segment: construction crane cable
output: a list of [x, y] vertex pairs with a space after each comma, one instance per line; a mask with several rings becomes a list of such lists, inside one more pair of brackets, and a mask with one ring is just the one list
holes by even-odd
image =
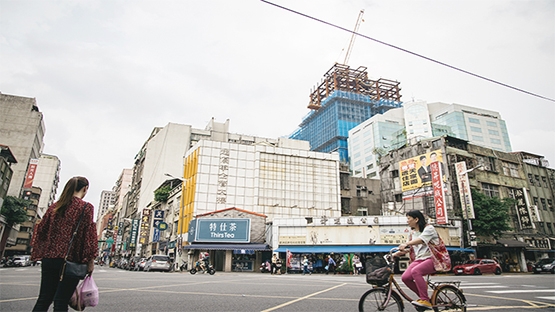
[[273, 3], [266, 0], [259, 0], [263, 2], [293, 13], [333, 27], [353, 34], [393, 48], [410, 54], [427, 60], [463, 73], [509, 88], [526, 94], [546, 100], [550, 101], [555, 102], [555, 99], [547, 97], [528, 91], [506, 84], [496, 80], [485, 77], [443, 62], [425, 56], [379, 40], [359, 33], [320, 19], [314, 17]]

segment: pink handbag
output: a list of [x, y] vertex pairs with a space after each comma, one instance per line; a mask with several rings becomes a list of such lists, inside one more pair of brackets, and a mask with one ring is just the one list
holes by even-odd
[[429, 249], [432, 255], [433, 265], [434, 263], [434, 269], [438, 272], [449, 272], [451, 269], [451, 260], [448, 252], [444, 243], [442, 239], [438, 236], [439, 240], [439, 244], [432, 244], [430, 241], [428, 244]]

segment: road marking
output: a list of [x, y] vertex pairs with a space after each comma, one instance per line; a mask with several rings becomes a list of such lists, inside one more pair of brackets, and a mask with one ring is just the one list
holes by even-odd
[[[482, 286], [467, 286], [463, 285], [459, 288], [462, 289], [476, 289], [485, 288]], [[486, 288], [506, 288], [509, 286], [498, 285], [494, 285], [496, 286], [489, 286]]]
[[264, 310], [261, 312], [267, 312], [276, 310], [283, 307], [294, 303], [300, 301], [314, 296], [343, 286], [347, 284], [348, 283], [342, 283], [342, 284], [334, 286], [312, 294], [302, 297], [296, 299], [282, 304], [269, 309]]
[[485, 292], [500, 294], [519, 293], [526, 293], [545, 292], [555, 292], [555, 289], [525, 289], [527, 290], [521, 289], [523, 290], [505, 290], [491, 291], [487, 291]]
[[555, 296], [550, 296], [552, 297], [535, 297], [539, 299], [554, 300], [555, 302]]

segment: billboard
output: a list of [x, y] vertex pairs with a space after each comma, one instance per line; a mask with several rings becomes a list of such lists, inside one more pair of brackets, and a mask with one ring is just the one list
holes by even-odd
[[234, 243], [250, 243], [250, 219], [227, 219], [205, 218], [203, 219], [196, 219], [191, 222], [189, 237], [193, 234], [194, 236], [194, 242], [211, 242]]
[[400, 161], [399, 164], [399, 173], [401, 180], [402, 191], [405, 192], [426, 187], [427, 186], [432, 186], [432, 179], [431, 164], [436, 161], [438, 161], [443, 173], [445, 169], [443, 163], [442, 152], [438, 150]]
[[475, 215], [473, 205], [470, 186], [468, 177], [466, 163], [463, 161], [455, 163], [456, 172], [457, 174], [457, 181], [460, 195], [461, 205], [463, 213], [463, 217], [466, 219], [475, 219]]
[[26, 174], [23, 188], [26, 189], [32, 188], [33, 182], [38, 164], [39, 163], [39, 159], [30, 159], [30, 161], [28, 169]]

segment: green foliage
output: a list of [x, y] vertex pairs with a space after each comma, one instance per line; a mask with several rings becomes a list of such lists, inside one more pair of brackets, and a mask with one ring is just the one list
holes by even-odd
[[354, 254], [343, 254], [343, 260], [341, 265], [338, 269], [338, 271], [343, 272], [352, 272], [353, 270], [353, 264]]
[[171, 190], [169, 186], [164, 186], [159, 188], [154, 191], [154, 199], [159, 202], [165, 202], [168, 200], [169, 196], [169, 194]]
[[508, 198], [501, 200], [495, 197], [489, 197], [480, 192], [472, 189], [472, 199], [476, 218], [472, 222], [474, 231], [480, 236], [492, 236], [495, 238], [499, 238], [503, 232], [510, 230], [511, 228], [509, 224], [510, 218], [509, 213], [511, 208], [514, 204], [514, 200]]
[[30, 201], [19, 198], [12, 196], [5, 196], [3, 204], [0, 212], [6, 219], [6, 223], [10, 226], [21, 223], [25, 222], [27, 219], [27, 215], [26, 208], [31, 204]]

